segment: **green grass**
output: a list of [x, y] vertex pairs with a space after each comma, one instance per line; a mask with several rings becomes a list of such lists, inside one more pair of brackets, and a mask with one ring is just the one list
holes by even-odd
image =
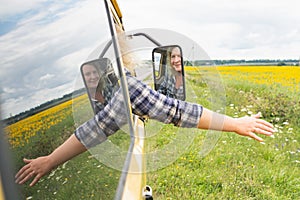
[[[299, 95], [290, 93], [285, 88], [251, 84], [245, 81], [238, 81], [224, 80], [226, 95], [226, 104], [224, 110], [228, 115], [238, 117], [261, 111], [264, 118], [273, 123], [277, 131], [274, 138], [264, 137], [266, 142], [262, 143], [230, 133], [222, 133], [214, 149], [204, 157], [199, 156], [205, 136], [206, 131], [199, 131], [191, 138], [192, 142], [176, 161], [157, 170], [147, 173], [147, 184], [152, 187], [154, 199], [259, 199], [286, 199], [299, 199], [300, 195], [300, 102]], [[26, 184], [20, 188], [24, 198], [29, 197], [36, 199], [113, 199], [119, 180], [120, 172], [107, 167], [95, 159], [87, 152], [60, 166], [52, 173], [45, 177], [35, 187], [30, 187]], [[27, 146], [19, 149], [14, 149], [16, 162], [16, 170], [22, 166], [21, 158], [25, 156], [33, 157], [49, 153], [74, 131], [74, 123], [71, 117], [50, 129], [45, 135], [36, 135]], [[149, 127], [153, 126], [162, 132], [151, 136], [147, 142], [147, 151], [151, 152], [162, 148], [176, 139], [180, 139], [180, 132], [176, 128], [166, 126], [158, 127], [150, 123]], [[190, 74], [188, 77], [191, 82], [197, 96], [197, 101], [207, 107], [211, 107], [210, 98], [213, 94], [201, 80], [197, 74]], [[111, 136], [111, 140], [124, 150], [128, 147], [128, 136], [124, 134]]]
[[[264, 137], [265, 143], [259, 143], [253, 140], [230, 133], [222, 133], [216, 146], [206, 157], [200, 158], [199, 153], [205, 132], [202, 135], [198, 134], [188, 151], [171, 165], [157, 171], [149, 173], [147, 175], [148, 184], [152, 186], [154, 193], [154, 199], [279, 199], [300, 199], [300, 129], [299, 125], [300, 105], [299, 96], [288, 92], [283, 88], [274, 88], [271, 86], [251, 84], [245, 81], [236, 81], [224, 80], [226, 91], [226, 114], [237, 117], [261, 112], [266, 120], [272, 122], [277, 130], [274, 138], [270, 138]], [[210, 105], [208, 100], [210, 96], [202, 94], [208, 94], [206, 85], [200, 80], [202, 79], [195, 74], [190, 77], [196, 92], [203, 100], [204, 104]]]
[[[20, 187], [22, 199], [41, 199], [45, 200], [60, 199], [101, 199], [105, 200], [114, 198], [121, 172], [107, 167], [94, 158], [89, 152], [86, 152], [60, 166], [42, 179], [33, 187], [29, 187], [30, 181]], [[38, 156], [46, 155], [49, 153], [59, 145], [72, 134], [75, 128], [72, 116], [69, 116], [60, 123], [52, 127], [44, 134], [38, 134], [30, 139], [29, 143], [23, 147], [13, 149], [15, 162], [16, 166], [15, 171], [16, 171], [23, 166], [22, 159], [23, 157], [30, 158], [34, 158]]]
[[100, 163], [89, 155], [87, 152], [81, 155], [59, 167], [44, 178], [35, 186], [30, 188], [27, 184], [23, 187], [23, 193], [24, 197], [32, 197], [32, 199], [50, 199], [48, 200], [57, 199], [113, 199], [115, 194], [115, 190], [117, 187], [120, 174], [119, 172], [111, 169]]

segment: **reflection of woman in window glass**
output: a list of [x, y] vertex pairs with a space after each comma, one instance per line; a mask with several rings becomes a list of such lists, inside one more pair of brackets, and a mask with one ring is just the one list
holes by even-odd
[[181, 55], [181, 51], [179, 47], [172, 47], [169, 51], [170, 53], [168, 57], [168, 63], [170, 63], [170, 67], [169, 65], [167, 69], [167, 74], [164, 79], [159, 88], [158, 91], [159, 92], [166, 95], [166, 96], [178, 99], [183, 100], [185, 99], [184, 92], [183, 84], [182, 67]]
[[108, 81], [108, 77], [106, 75], [102, 75], [99, 71], [100, 67], [100, 63], [95, 62], [84, 65], [82, 68], [83, 75], [86, 83], [91, 100], [92, 100], [94, 109], [96, 113], [103, 109], [108, 102], [112, 97], [114, 92], [112, 82]]

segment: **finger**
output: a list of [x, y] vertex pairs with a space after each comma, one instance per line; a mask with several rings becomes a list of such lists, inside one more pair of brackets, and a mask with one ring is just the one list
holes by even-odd
[[16, 182], [16, 183], [20, 183], [21, 181], [32, 173], [34, 173], [34, 170], [32, 169], [30, 164], [28, 164], [22, 168], [16, 176], [17, 177]]
[[27, 174], [26, 175], [26, 176], [17, 183], [22, 184], [24, 183], [33, 177], [35, 173], [33, 170], [32, 172], [31, 172]]
[[15, 176], [15, 178], [19, 177], [20, 175], [24, 173], [24, 171], [26, 171], [29, 167], [30, 169], [30, 165], [27, 165], [33, 160], [31, 160], [24, 158], [23, 157], [23, 161], [28, 164], [26, 164], [26, 165], [21, 168]]
[[23, 158], [23, 161], [28, 164], [29, 163], [33, 161], [30, 159]]
[[273, 124], [270, 123], [264, 120], [260, 119], [258, 119], [257, 122], [258, 123], [262, 124], [271, 128], [274, 128]]
[[256, 128], [255, 133], [256, 133], [264, 135], [269, 136], [273, 135], [273, 133], [265, 130], [259, 129], [261, 128]]
[[33, 172], [29, 167], [28, 169], [27, 169], [20, 174], [19, 175], [16, 180], [16, 183], [22, 184], [22, 180], [23, 180]]
[[255, 134], [256, 133], [251, 132], [250, 134], [249, 132], [249, 137], [250, 137], [260, 142], [264, 141], [263, 140], [263, 139]]
[[257, 127], [254, 132], [267, 135], [272, 135], [274, 133], [274, 129], [264, 125], [260, 124], [258, 124]]
[[21, 176], [29, 167], [30, 169], [30, 165], [26, 165], [22, 167], [15, 176], [15, 178], [17, 178]]
[[261, 113], [260, 112], [254, 115], [251, 116], [258, 119], [261, 117]]
[[36, 175], [32, 182], [31, 182], [29, 186], [31, 187], [35, 185], [40, 179], [42, 177], [39, 173], [38, 175]]

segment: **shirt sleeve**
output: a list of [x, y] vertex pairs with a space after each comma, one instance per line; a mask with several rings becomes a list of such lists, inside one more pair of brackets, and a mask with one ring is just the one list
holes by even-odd
[[128, 88], [130, 97], [131, 105], [133, 113], [139, 116], [143, 116], [148, 117], [167, 124], [173, 124], [176, 126], [188, 128], [196, 128], [198, 124], [200, 118], [202, 114], [203, 109], [201, 105], [191, 103], [168, 97], [156, 91], [151, 89], [150, 87], [138, 80], [133, 77], [128, 76], [127, 80], [128, 84]]
[[[173, 124], [177, 126], [189, 128], [196, 128], [202, 113], [202, 106], [196, 104], [190, 103], [167, 97], [159, 92], [153, 90], [148, 86], [134, 77], [127, 74], [127, 80], [132, 112], [137, 115], [142, 117], [146, 117], [168, 124]], [[113, 134], [123, 126], [128, 123], [127, 116], [125, 109], [124, 100], [121, 89], [119, 89], [109, 103], [91, 119], [76, 129], [75, 135], [86, 148], [90, 148], [106, 140], [108, 136]]]

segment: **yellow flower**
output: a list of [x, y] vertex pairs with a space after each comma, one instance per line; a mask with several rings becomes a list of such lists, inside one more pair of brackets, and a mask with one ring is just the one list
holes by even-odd
[[43, 133], [51, 127], [62, 121], [62, 120], [71, 115], [73, 111], [72, 106], [73, 104], [74, 109], [79, 109], [85, 102], [86, 104], [87, 95], [83, 95], [70, 100], [65, 102], [34, 115], [19, 121], [9, 126], [5, 127], [5, 131], [7, 134], [8, 140], [12, 147], [23, 146], [28, 142], [30, 138], [38, 133]]

